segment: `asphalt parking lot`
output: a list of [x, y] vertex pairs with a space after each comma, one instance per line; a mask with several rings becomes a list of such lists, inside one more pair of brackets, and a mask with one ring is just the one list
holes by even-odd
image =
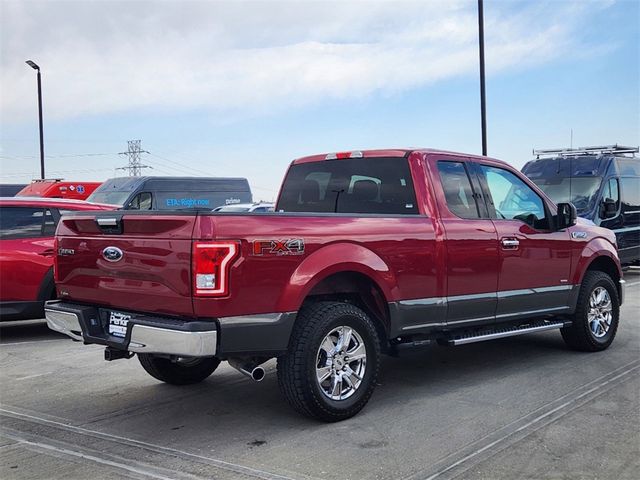
[[267, 364], [267, 379], [255, 384], [224, 364], [203, 384], [179, 388], [159, 383], [144, 372], [136, 359], [103, 362], [101, 346], [85, 347], [47, 329], [42, 323], [1, 326], [0, 478], [219, 479], [315, 479], [548, 478], [598, 478], [637, 479], [640, 466], [640, 273], [631, 272], [618, 336], [610, 349], [594, 355], [567, 351], [557, 331], [449, 348], [433, 347], [403, 358], [385, 358], [376, 392], [367, 407], [357, 417], [338, 424], [323, 424], [300, 417], [287, 406], [277, 390], [274, 361]]

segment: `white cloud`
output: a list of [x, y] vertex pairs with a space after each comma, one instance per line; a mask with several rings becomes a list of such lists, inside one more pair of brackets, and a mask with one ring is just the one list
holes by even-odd
[[[201, 2], [32, 2], [2, 1], [0, 101], [3, 122], [18, 122], [33, 115], [33, 72], [23, 62], [30, 57], [42, 66], [46, 115], [49, 119], [127, 111], [148, 107], [156, 109], [204, 109], [229, 115], [249, 115], [321, 102], [326, 99], [363, 98], [375, 92], [394, 93], [444, 79], [477, 72], [477, 31], [476, 2], [460, 1], [428, 2]], [[580, 25], [582, 15], [602, 4], [561, 2], [525, 4], [493, 1], [485, 6], [488, 74], [543, 63], [564, 56], [575, 44], [574, 29]]]

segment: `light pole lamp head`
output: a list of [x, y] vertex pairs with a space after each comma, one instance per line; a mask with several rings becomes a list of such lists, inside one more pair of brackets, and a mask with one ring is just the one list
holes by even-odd
[[34, 69], [39, 71], [40, 69], [40, 67], [34, 62], [30, 60], [27, 60], [25, 63], [32, 67]]

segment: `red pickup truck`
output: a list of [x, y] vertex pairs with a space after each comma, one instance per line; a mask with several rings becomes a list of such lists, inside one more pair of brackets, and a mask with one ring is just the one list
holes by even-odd
[[577, 218], [572, 204], [554, 205], [534, 184], [516, 170], [499, 160], [434, 150], [379, 150], [311, 156], [293, 161], [287, 172], [274, 213], [215, 213], [208, 211], [78, 213], [63, 217], [57, 231], [56, 281], [60, 300], [46, 304], [48, 326], [86, 343], [106, 345], [105, 359], [130, 358], [135, 352], [145, 370], [157, 379], [178, 385], [203, 381], [224, 360], [258, 381], [265, 375], [260, 365], [276, 356], [279, 387], [290, 404], [300, 413], [328, 422], [354, 416], [368, 401], [376, 384], [381, 354], [435, 343], [455, 345], [559, 328], [569, 347], [591, 352], [608, 348], [616, 334], [624, 285], [613, 232]]

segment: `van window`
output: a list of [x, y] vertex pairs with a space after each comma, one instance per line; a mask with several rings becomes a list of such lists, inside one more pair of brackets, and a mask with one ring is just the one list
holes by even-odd
[[277, 210], [288, 212], [322, 212], [386, 214], [417, 214], [418, 210], [411, 176], [407, 160], [403, 158], [358, 158], [354, 159], [332, 160], [309, 163], [295, 164], [291, 166], [283, 184], [282, 191]]
[[448, 208], [452, 213], [461, 218], [469, 219], [476, 218], [480, 218], [478, 207], [475, 199], [473, 195], [473, 191], [469, 177], [464, 164], [460, 162], [442, 161], [438, 161], [438, 169]]
[[633, 211], [640, 211], [640, 177], [623, 177], [620, 179], [621, 183], [621, 194], [623, 206], [626, 213]]
[[152, 194], [148, 192], [144, 192], [137, 194], [134, 198], [129, 204], [127, 208], [134, 210], [152, 210]]
[[619, 202], [619, 195], [618, 180], [615, 178], [611, 178], [607, 183], [604, 188], [603, 195], [603, 200], [609, 199], [615, 201], [617, 206]]
[[87, 199], [88, 202], [109, 204], [114, 205], [123, 206], [125, 202], [132, 192], [130, 191], [121, 191], [95, 190]]

